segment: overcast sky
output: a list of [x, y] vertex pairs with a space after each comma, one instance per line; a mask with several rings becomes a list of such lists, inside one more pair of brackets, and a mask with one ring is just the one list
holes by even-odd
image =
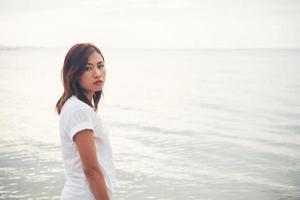
[[0, 45], [11, 46], [69, 46], [75, 42], [93, 42], [101, 46], [111, 47], [158, 48], [300, 48], [300, 0], [294, 0], [173, 0], [109, 0], [105, 1], [95, 0], [25, 0], [0, 0]]

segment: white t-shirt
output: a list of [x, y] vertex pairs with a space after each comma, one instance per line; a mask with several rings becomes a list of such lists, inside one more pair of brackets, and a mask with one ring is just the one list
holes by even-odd
[[95, 199], [89, 187], [89, 184], [84, 173], [79, 153], [75, 143], [73, 140], [73, 136], [79, 131], [86, 129], [93, 129], [97, 154], [97, 158], [105, 178], [106, 185], [110, 199], [113, 197], [115, 181], [115, 169], [109, 137], [109, 133], [108, 129], [93, 108], [73, 95], [66, 101], [61, 110], [59, 117], [59, 121], [60, 141], [66, 180], [64, 187], [61, 194], [61, 200], [95, 200]]

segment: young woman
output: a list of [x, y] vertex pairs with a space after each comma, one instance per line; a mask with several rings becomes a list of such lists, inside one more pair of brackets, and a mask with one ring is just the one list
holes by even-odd
[[63, 94], [58, 101], [56, 105], [56, 110], [59, 115], [59, 126], [61, 147], [64, 164], [66, 181], [61, 194], [61, 200], [111, 200], [113, 196], [115, 180], [115, 170], [109, 137], [109, 133], [107, 128], [97, 113], [98, 104], [101, 97], [106, 76], [106, 70], [103, 55], [97, 47], [89, 43], [80, 43], [74, 45], [68, 52], [65, 57], [64, 64], [61, 72], [61, 76], [64, 88]]

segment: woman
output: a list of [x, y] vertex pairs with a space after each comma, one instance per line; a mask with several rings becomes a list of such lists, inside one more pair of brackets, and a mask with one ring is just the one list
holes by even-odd
[[101, 97], [106, 75], [106, 69], [104, 63], [104, 58], [100, 50], [92, 44], [88, 43], [80, 43], [74, 45], [66, 54], [61, 74], [64, 88], [63, 94], [58, 101], [56, 105], [56, 110], [59, 115], [59, 126], [61, 147], [64, 164], [66, 181], [61, 194], [61, 200], [112, 200], [115, 181], [115, 170], [110, 143], [108, 130], [103, 122], [97, 113], [98, 104]]

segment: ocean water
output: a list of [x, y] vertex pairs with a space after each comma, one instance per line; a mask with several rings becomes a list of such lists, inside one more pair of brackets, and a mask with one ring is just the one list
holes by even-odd
[[[191, 50], [103, 49], [106, 62], [107, 76], [104, 91], [104, 97], [100, 102], [98, 114], [108, 125], [117, 173], [117, 183], [115, 196], [117, 200], [143, 200], [148, 199], [171, 200], [250, 200], [254, 199], [271, 200], [295, 200], [300, 198], [300, 50]], [[58, 118], [54, 111], [54, 105], [62, 93], [60, 72], [65, 54], [68, 49], [26, 48], [0, 49], [0, 100], [1, 104], [0, 125], [0, 199], [58, 199], [64, 184], [64, 172], [59, 143]]]

